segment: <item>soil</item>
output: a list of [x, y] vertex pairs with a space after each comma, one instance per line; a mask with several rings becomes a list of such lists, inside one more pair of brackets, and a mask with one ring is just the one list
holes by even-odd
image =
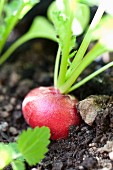
[[[91, 126], [87, 124], [83, 121], [81, 125], [76, 127], [70, 127], [70, 131], [69, 138], [64, 140], [55, 141], [51, 141], [49, 147], [49, 151], [42, 162], [34, 167], [31, 167], [26, 164], [26, 169], [29, 170], [113, 170], [113, 102], [112, 98], [113, 92], [113, 69], [111, 68], [103, 73], [72, 93], [74, 95], [81, 101], [87, 97], [91, 95], [96, 95], [98, 101], [98, 95], [108, 95], [108, 100], [101, 104], [102, 108], [98, 112], [96, 117], [94, 121]], [[22, 102], [25, 96], [29, 91], [31, 89], [38, 86], [53, 86], [53, 69], [57, 47], [57, 45], [50, 41], [39, 39], [41, 40], [35, 40], [25, 44], [25, 45], [18, 49], [12, 56], [0, 69], [0, 142], [11, 142], [15, 141], [22, 130], [27, 129], [28, 126], [25, 121], [22, 114], [21, 107]], [[99, 68], [104, 63], [101, 61], [99, 62], [94, 62], [84, 73], [80, 78], [93, 71]], [[11, 170], [11, 167], [7, 167], [6, 170]]]

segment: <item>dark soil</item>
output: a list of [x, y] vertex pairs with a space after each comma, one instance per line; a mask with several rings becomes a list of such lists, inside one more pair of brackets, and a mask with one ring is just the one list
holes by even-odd
[[[50, 41], [44, 40], [39, 40], [30, 42], [23, 46], [22, 50], [17, 51], [8, 62], [3, 65], [0, 69], [0, 142], [11, 142], [16, 140], [18, 135], [22, 130], [27, 128], [28, 126], [25, 121], [22, 114], [21, 109], [22, 100], [29, 91], [31, 89], [38, 86], [49, 86], [53, 85], [53, 69], [57, 45]], [[113, 170], [113, 157], [108, 156], [111, 151], [113, 154], [113, 101], [111, 97], [106, 102], [102, 108], [98, 113], [96, 118], [92, 126], [87, 125], [83, 121], [80, 127], [70, 127], [70, 133], [69, 138], [65, 140], [51, 141], [49, 147], [49, 151], [46, 155], [45, 159], [41, 163], [34, 167], [30, 167], [26, 165], [26, 170]], [[110, 69], [105, 72], [80, 88], [73, 92], [74, 96], [75, 94], [80, 101], [91, 95], [106, 95], [113, 96], [113, 70]], [[83, 76], [90, 73], [91, 71], [100, 67], [100, 63], [94, 62], [85, 72]], [[12, 168], [8, 167], [7, 170]]]

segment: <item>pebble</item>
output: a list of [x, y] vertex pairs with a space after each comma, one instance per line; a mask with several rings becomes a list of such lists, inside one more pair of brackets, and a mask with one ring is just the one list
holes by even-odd
[[53, 166], [52, 170], [59, 170], [63, 169], [63, 163], [61, 161], [57, 161], [53, 163]]
[[16, 85], [17, 85], [18, 82], [20, 78], [20, 75], [15, 72], [12, 72], [11, 76], [10, 74], [10, 79], [9, 83], [10, 87], [12, 87]]
[[112, 150], [113, 145], [113, 141], [107, 141], [107, 143], [102, 147], [100, 149], [99, 147], [97, 151], [101, 153], [106, 152], [111, 152]]
[[7, 88], [3, 87], [2, 89], [2, 93], [5, 94], [7, 93]]
[[83, 166], [79, 166], [79, 170], [84, 170], [84, 167]]
[[98, 149], [95, 147], [91, 147], [93, 148], [89, 148], [89, 151], [92, 153]]
[[91, 143], [90, 142], [89, 147], [93, 147], [97, 145], [96, 143]]
[[8, 123], [6, 122], [1, 122], [0, 125], [0, 131], [4, 131], [3, 132], [7, 130], [8, 128]]
[[4, 109], [8, 112], [12, 111], [13, 110], [13, 106], [11, 104], [7, 104], [9, 105], [4, 106]]
[[16, 110], [21, 110], [21, 104], [17, 104], [16, 106]]
[[16, 103], [16, 99], [17, 98], [13, 97], [10, 99], [10, 103], [13, 105], [17, 104]]
[[109, 153], [109, 157], [113, 162], [113, 151]]
[[16, 128], [14, 127], [10, 127], [9, 130], [10, 133], [14, 135], [18, 134], [18, 132]]
[[0, 95], [0, 101], [1, 103], [4, 99], [4, 96], [2, 95]]
[[0, 116], [4, 118], [7, 118], [9, 116], [9, 112], [5, 111], [1, 111]]

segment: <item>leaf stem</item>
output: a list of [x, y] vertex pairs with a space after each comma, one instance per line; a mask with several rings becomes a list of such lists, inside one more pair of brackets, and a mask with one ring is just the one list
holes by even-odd
[[70, 46], [71, 36], [70, 23], [67, 29], [67, 36], [65, 40], [64, 49], [62, 50], [62, 54], [60, 68], [58, 80], [58, 87], [60, 87], [65, 81], [65, 77], [67, 69], [67, 62], [70, 50]]
[[59, 45], [58, 49], [55, 63], [54, 76], [54, 86], [57, 87], [58, 73], [59, 68], [60, 60], [61, 49]]
[[71, 87], [67, 93], [68, 93], [78, 88], [87, 82], [92, 79], [96, 76], [104, 71], [109, 68], [113, 66], [113, 61], [109, 63], [104, 66], [98, 70], [88, 76], [82, 80]]
[[11, 32], [18, 21], [18, 18], [24, 6], [25, 5], [22, 5], [19, 10], [18, 9], [16, 16], [15, 14], [15, 18], [14, 16], [10, 25], [9, 23], [6, 28], [6, 30], [3, 36], [3, 39], [0, 43], [0, 50], [2, 51], [4, 45], [10, 33]]
[[70, 77], [64, 84], [64, 85], [61, 86], [60, 91], [63, 93], [67, 93], [67, 91], [69, 91], [71, 87], [76, 80], [83, 71], [95, 58], [99, 56], [103, 53], [107, 51], [106, 50], [104, 46], [103, 46], [99, 43], [98, 43], [91, 49], [93, 50], [89, 51], [87, 55], [82, 59], [81, 63], [79, 63], [79, 64], [73, 72]]
[[25, 35], [20, 38], [10, 46], [6, 52], [0, 57], [0, 65], [2, 65], [14, 51], [21, 45], [32, 38], [32, 37], [27, 35], [26, 33]]
[[91, 32], [99, 22], [105, 10], [103, 7], [103, 2], [101, 2], [92, 21], [87, 32], [86, 33], [86, 34], [82, 42], [80, 47], [79, 48], [77, 53], [73, 61], [72, 62], [72, 63], [69, 69], [69, 72], [71, 72], [73, 68], [74, 68], [79, 64], [83, 57], [91, 41], [91, 37], [90, 34]]

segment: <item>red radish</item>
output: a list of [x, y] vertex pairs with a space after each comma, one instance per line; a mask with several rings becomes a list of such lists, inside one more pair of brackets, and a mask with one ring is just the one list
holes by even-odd
[[59, 90], [53, 87], [41, 87], [31, 90], [25, 98], [22, 105], [23, 114], [25, 119], [30, 126], [34, 128], [34, 127], [39, 126], [39, 127], [44, 126], [46, 126], [50, 128], [51, 134], [51, 139], [54, 140], [67, 138], [69, 133], [69, 127], [72, 125], [79, 125], [80, 123], [80, 118], [76, 108], [77, 99], [73, 98], [68, 95], [65, 95], [61, 94]]

